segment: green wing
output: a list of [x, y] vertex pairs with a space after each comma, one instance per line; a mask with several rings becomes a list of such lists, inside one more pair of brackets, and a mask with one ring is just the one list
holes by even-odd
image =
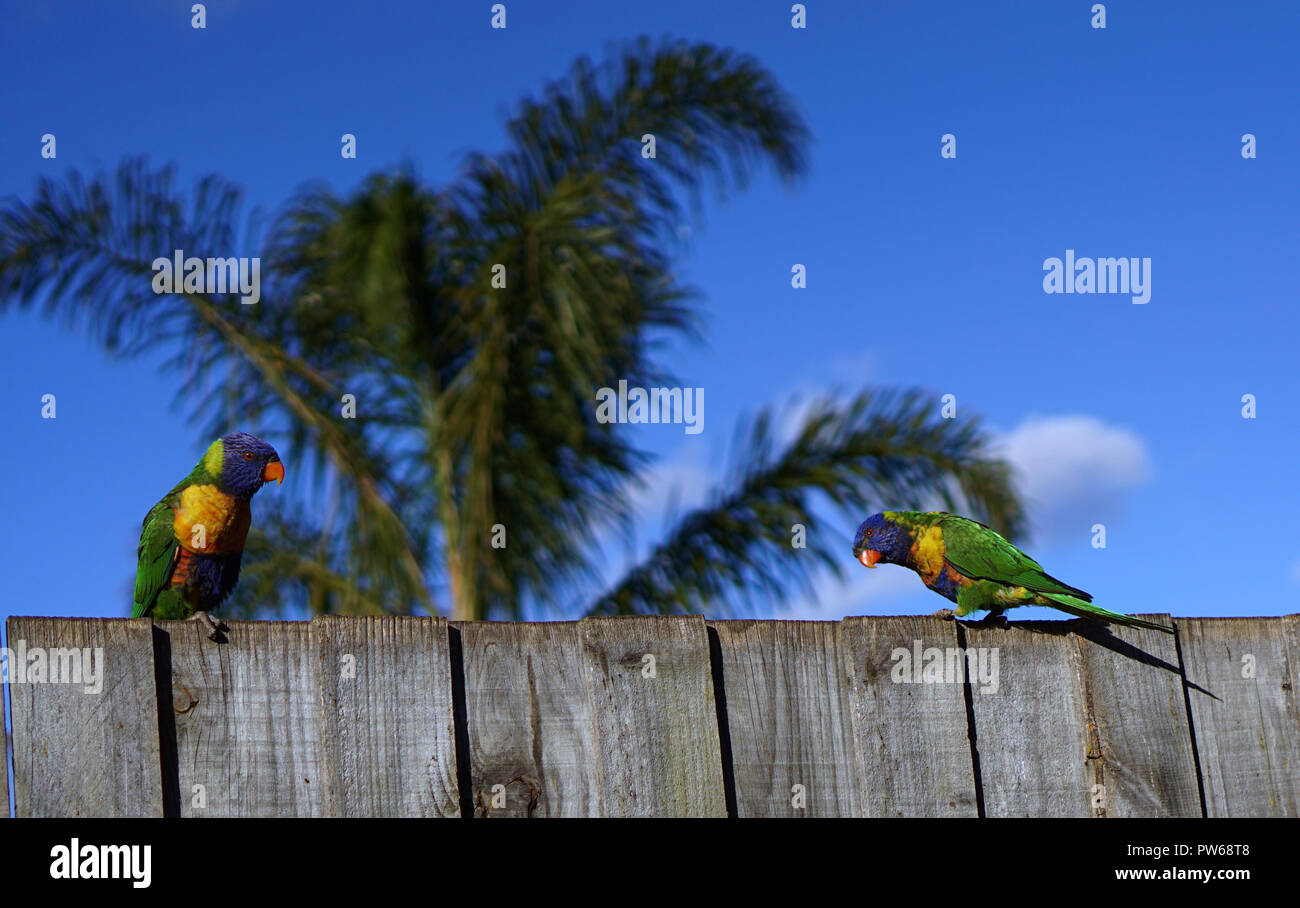
[[174, 515], [173, 507], [180, 485], [150, 510], [143, 523], [138, 552], [138, 563], [136, 580], [134, 589], [132, 618], [147, 617], [153, 609], [159, 595], [166, 587], [173, 571], [179, 552], [179, 546], [175, 538], [173, 526]]
[[1029, 590], [1046, 594], [1065, 594], [1090, 602], [1092, 598], [1090, 594], [1066, 584], [1047, 574], [1038, 563], [987, 526], [960, 516], [947, 515], [938, 521], [942, 533], [947, 561], [959, 572], [971, 578], [990, 580], [1005, 584], [1024, 587]]

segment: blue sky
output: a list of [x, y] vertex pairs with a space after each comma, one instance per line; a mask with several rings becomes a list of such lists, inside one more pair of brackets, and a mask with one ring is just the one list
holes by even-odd
[[[688, 505], [718, 472], [737, 417], [765, 404], [836, 387], [917, 386], [956, 397], [961, 414], [981, 413], [1019, 469], [1036, 531], [1025, 547], [1051, 571], [1116, 611], [1208, 615], [1282, 614], [1300, 610], [1300, 493], [1295, 478], [1296, 337], [1300, 336], [1292, 265], [1300, 206], [1300, 127], [1295, 116], [1299, 8], [1292, 4], [1109, 3], [1106, 30], [1090, 28], [1089, 3], [810, 3], [808, 30], [790, 29], [789, 2], [508, 2], [508, 29], [489, 29], [489, 3], [209, 2], [206, 31], [190, 29], [188, 3], [129, 0], [7, 8], [0, 34], [0, 195], [30, 196], [38, 176], [111, 168], [129, 154], [178, 165], [184, 185], [213, 171], [245, 187], [250, 202], [272, 212], [305, 180], [347, 189], [372, 172], [409, 160], [434, 185], [452, 179], [466, 151], [501, 149], [505, 113], [584, 52], [599, 59], [608, 43], [645, 34], [709, 41], [755, 55], [796, 100], [814, 135], [808, 176], [790, 188], [765, 175], [744, 192], [708, 202], [682, 259], [682, 275], [703, 292], [707, 342], [670, 348], [667, 361], [685, 384], [706, 389], [705, 432], [688, 436], [677, 426], [638, 427], [638, 438], [661, 458], [640, 537], [653, 540], [664, 484], [678, 484]], [[170, 350], [123, 362], [33, 313], [0, 315], [0, 540], [8, 581], [0, 614], [125, 615], [142, 515], [200, 456], [203, 440], [171, 404], [173, 379], [157, 369]], [[845, 614], [930, 612], [944, 604], [899, 567], [866, 572], [849, 562], [848, 585], [823, 584], [815, 601], [754, 605], [759, 615], [835, 618]], [[1134, 306], [1127, 295], [1045, 295], [1042, 262], [1070, 248], [1079, 255], [1151, 258], [1151, 302]], [[358, 160], [340, 158], [339, 137], [358, 136]], [[791, 264], [808, 266], [808, 289], [790, 288]], [[57, 394], [57, 420], [41, 420], [41, 395]], [[41, 159], [40, 136], [56, 134], [58, 159]], [[940, 158], [940, 136], [956, 135], [957, 159]], [[1242, 134], [1257, 136], [1258, 158], [1242, 159]], [[1242, 394], [1256, 395], [1258, 418], [1242, 419]], [[1091, 547], [1093, 523], [1106, 525], [1107, 548]], [[254, 509], [285, 503], [267, 492]]]

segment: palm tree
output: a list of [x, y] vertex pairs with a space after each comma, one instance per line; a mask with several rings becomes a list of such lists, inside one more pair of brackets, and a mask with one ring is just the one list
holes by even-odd
[[[786, 95], [754, 60], [710, 45], [640, 40], [598, 67], [582, 58], [538, 100], [526, 99], [508, 125], [509, 148], [498, 156], [473, 155], [453, 185], [432, 190], [407, 169], [372, 176], [346, 198], [315, 187], [289, 202], [262, 244], [254, 224], [240, 232], [240, 192], [213, 177], [187, 198], [176, 190], [173, 171], [127, 160], [115, 175], [40, 182], [33, 201], [9, 200], [0, 210], [0, 309], [43, 302], [45, 313], [86, 326], [107, 348], [129, 354], [171, 343], [182, 378], [179, 397], [209, 437], [234, 428], [276, 426], [305, 470], [316, 507], [261, 514], [234, 607], [263, 614], [301, 605], [314, 612], [448, 612], [457, 619], [547, 614], [665, 613], [734, 607], [754, 589], [781, 600], [823, 568], [838, 571], [848, 540], [823, 529], [825, 509], [859, 515], [874, 503], [963, 507], [1010, 535], [1021, 530], [1022, 514], [1004, 463], [993, 457], [976, 420], [939, 420], [921, 392], [871, 392], [813, 402], [791, 440], [780, 437], [770, 408], [737, 431], [731, 474], [706, 505], [683, 515], [647, 557], [616, 580], [602, 571], [601, 541], [632, 525], [631, 492], [648, 460], [620, 427], [595, 420], [594, 391], [624, 378], [633, 386], [677, 385], [654, 355], [659, 341], [698, 333], [690, 302], [698, 295], [670, 270], [677, 226], [706, 186], [739, 187], [765, 162], [787, 181], [803, 173], [808, 132]], [[241, 306], [232, 294], [153, 295], [151, 261], [178, 248], [202, 255], [262, 254], [267, 280], [260, 306]], [[807, 527], [808, 548], [791, 547], [793, 525]], [[654, 135], [659, 156], [642, 157], [642, 136]]]

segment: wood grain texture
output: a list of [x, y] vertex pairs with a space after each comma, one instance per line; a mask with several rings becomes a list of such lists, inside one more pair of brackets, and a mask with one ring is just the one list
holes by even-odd
[[322, 616], [312, 619], [310, 635], [315, 654], [321, 716], [321, 782], [324, 792], [323, 813], [337, 817], [416, 817], [459, 816], [450, 658], [445, 618], [377, 616], [352, 617]]
[[[324, 798], [319, 755], [320, 704], [308, 622], [230, 621], [226, 643], [211, 642], [196, 621], [163, 621], [156, 624], [170, 639], [171, 677], [180, 815], [202, 817], [268, 817], [321, 815]], [[196, 801], [201, 795], [207, 802], [200, 807]]]
[[[702, 618], [636, 618], [541, 624], [457, 623], [463, 641], [473, 797], [477, 816], [723, 816], [726, 810], [707, 635]], [[645, 677], [646, 655], [654, 656], [654, 677]]]
[[859, 816], [858, 775], [844, 657], [839, 644], [839, 624], [821, 621], [735, 621], [710, 621], [720, 645], [738, 815], [742, 817]]
[[977, 816], [978, 804], [969, 737], [964, 688], [960, 681], [917, 682], [911, 670], [916, 652], [937, 648], [945, 654], [958, 645], [954, 623], [928, 617], [858, 617], [841, 621], [840, 636], [846, 683], [849, 689], [853, 739], [858, 769], [860, 808], [865, 816], [907, 816], [912, 817]]
[[1300, 817], [1300, 650], [1300, 617], [1177, 619], [1179, 636], [1205, 792], [1206, 810], [1209, 817]]
[[[853, 618], [840, 622], [714, 621], [723, 689], [715, 692], [707, 625], [694, 617], [589, 619], [570, 623], [457, 623], [463, 656], [471, 795], [478, 816], [721, 816], [728, 809], [724, 779], [733, 778], [739, 815], [971, 816], [982, 799], [988, 816], [1197, 816], [1201, 811], [1196, 759], [1210, 816], [1300, 816], [1300, 618], [1178, 619], [1179, 635], [1081, 622], [1028, 622], [1004, 628], [962, 625], [930, 618]], [[43, 664], [70, 668], [69, 651], [101, 648], [101, 693], [86, 693], [86, 683], [9, 683], [5, 690], [12, 714], [13, 800], [17, 816], [439, 816], [459, 813], [452, 654], [446, 621], [434, 618], [323, 617], [311, 622], [232, 622], [225, 643], [212, 642], [196, 622], [11, 617], [7, 645], [57, 655]], [[959, 638], [987, 673], [996, 654], [996, 676], [967, 678]], [[730, 765], [725, 771], [717, 709], [724, 707]], [[794, 785], [804, 785], [805, 807], [792, 803]]]
[[8, 784], [8, 769], [10, 762], [5, 726], [5, 718], [7, 714], [5, 710], [6, 691], [7, 685], [0, 685], [0, 757], [4, 757], [0, 762], [0, 819], [9, 819], [10, 802]]
[[[1072, 622], [1083, 634], [1072, 637], [1082, 656], [1090, 746], [1088, 766], [1093, 784], [1099, 786], [1100, 807], [1094, 797], [1094, 814], [1109, 817], [1201, 817], [1201, 802], [1176, 642], [1173, 636], [1156, 630], [1113, 625], [1108, 628]], [[1158, 623], [1172, 624], [1169, 614], [1139, 616]]]
[[589, 696], [594, 710], [599, 746], [602, 815], [608, 816], [650, 816], [695, 817], [726, 816], [726, 804], [707, 630], [702, 617], [639, 616], [614, 618], [589, 618], [580, 622]]
[[1069, 630], [1076, 622], [1016, 622], [1005, 628], [964, 625], [967, 651], [983, 651], [990, 663], [997, 656], [998, 680], [996, 685], [973, 685], [971, 699], [986, 816], [994, 817], [1021, 816], [1095, 817], [1090, 760], [1101, 758], [1090, 739], [1082, 653]]
[[[10, 683], [14, 762], [14, 795], [17, 817], [106, 817], [163, 816], [163, 806], [157, 702], [155, 691], [152, 631], [148, 619], [78, 619], [11, 617], [7, 623], [7, 641], [16, 658], [25, 648], [29, 673], [35, 668], [29, 657], [44, 651], [48, 670], [45, 682]], [[91, 661], [81, 661], [81, 668], [94, 666], [99, 692], [88, 691], [84, 675], [75, 683], [51, 683], [56, 672], [66, 682], [71, 661], [66, 654], [73, 648], [91, 652]]]
[[464, 665], [471, 778], [476, 817], [573, 817], [600, 816], [601, 808], [596, 727], [590, 704], [579, 622], [536, 623], [458, 622], [452, 625], [461, 632]]

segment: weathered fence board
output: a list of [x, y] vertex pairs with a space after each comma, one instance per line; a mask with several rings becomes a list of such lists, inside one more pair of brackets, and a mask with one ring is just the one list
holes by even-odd
[[815, 621], [718, 621], [708, 624], [719, 636], [738, 816], [855, 816], [860, 814], [857, 771], [843, 655], [839, 643], [839, 624]]
[[603, 813], [612, 816], [727, 816], [721, 757], [707, 630], [701, 617], [591, 618], [580, 622], [589, 689], [598, 731]]
[[476, 816], [679, 816], [726, 815], [720, 751], [706, 630], [702, 618], [638, 617], [537, 625], [456, 623], [463, 640], [471, 772]]
[[453, 624], [462, 634], [471, 776], [476, 817], [530, 816], [545, 817], [599, 816], [601, 807], [596, 732], [588, 691], [579, 622], [537, 623], [466, 622]]
[[8, 772], [9, 760], [5, 727], [5, 709], [4, 709], [7, 685], [0, 685], [0, 756], [4, 757], [0, 762], [0, 819], [5, 819], [9, 817], [10, 803], [8, 785]]
[[324, 814], [337, 817], [413, 817], [460, 816], [447, 623], [443, 618], [361, 617], [322, 616], [312, 619], [310, 637], [315, 652], [321, 714], [320, 745]]
[[10, 762], [6, 732], [6, 703], [8, 696], [8, 684], [0, 684], [0, 757], [4, 758], [0, 760], [0, 820], [9, 818], [10, 803], [8, 780], [8, 769]]
[[[1089, 713], [1085, 718], [1090, 732], [1096, 729], [1090, 752], [1099, 752], [1099, 758], [1088, 760], [1101, 805], [1097, 810], [1108, 817], [1201, 816], [1201, 803], [1176, 643], [1172, 635], [1149, 629], [1111, 626], [1109, 631], [1074, 622], [1075, 629], [1088, 635], [1073, 637], [1082, 655]], [[1171, 624], [1169, 614], [1141, 616], [1158, 623]]]
[[1207, 814], [1212, 817], [1300, 816], [1300, 616], [1267, 618], [1206, 618], [1177, 620], [1195, 734], [1204, 783]]
[[930, 617], [844, 618], [840, 633], [850, 699], [862, 812], [868, 816], [976, 816], [978, 802], [972, 763], [963, 685], [959, 683], [926, 683], [911, 671], [917, 654], [933, 647], [945, 652], [958, 644], [954, 624]]
[[7, 622], [8, 645], [15, 653], [14, 673], [36, 670], [27, 658], [43, 652], [47, 672], [62, 672], [61, 667], [71, 664], [62, 655], [72, 648], [91, 651], [93, 662], [81, 666], [95, 669], [100, 691], [88, 692], [85, 683], [51, 683], [51, 673], [42, 682], [29, 675], [23, 684], [10, 680], [16, 815], [20, 817], [96, 816], [101, 817], [163, 816], [159, 737], [151, 623], [147, 620], [79, 619], [12, 617]]
[[165, 621], [157, 624], [169, 638], [179, 804], [181, 816], [217, 817], [320, 816], [324, 797], [318, 752], [320, 708], [308, 622], [231, 621], [226, 643], [209, 641], [204, 628], [194, 621]]
[[1086, 762], [1100, 756], [1090, 748], [1082, 654], [1066, 629], [1075, 622], [1026, 622], [1005, 627], [964, 627], [967, 653], [997, 664], [997, 684], [971, 682], [972, 713], [986, 815], [991, 817], [1024, 816], [1086, 817], [1095, 815], [1092, 773]]
[[1177, 619], [1178, 635], [1077, 621], [974, 626], [921, 617], [848, 618], [841, 622], [705, 621], [698, 616], [605, 618], [563, 623], [456, 623], [437, 618], [323, 616], [308, 622], [232, 622], [224, 641], [213, 642], [198, 622], [10, 617], [7, 696], [14, 781], [8, 792], [0, 769], [0, 803], [25, 816], [455, 816], [472, 804], [475, 816], [723, 816], [928, 816], [1300, 816], [1300, 618]]

